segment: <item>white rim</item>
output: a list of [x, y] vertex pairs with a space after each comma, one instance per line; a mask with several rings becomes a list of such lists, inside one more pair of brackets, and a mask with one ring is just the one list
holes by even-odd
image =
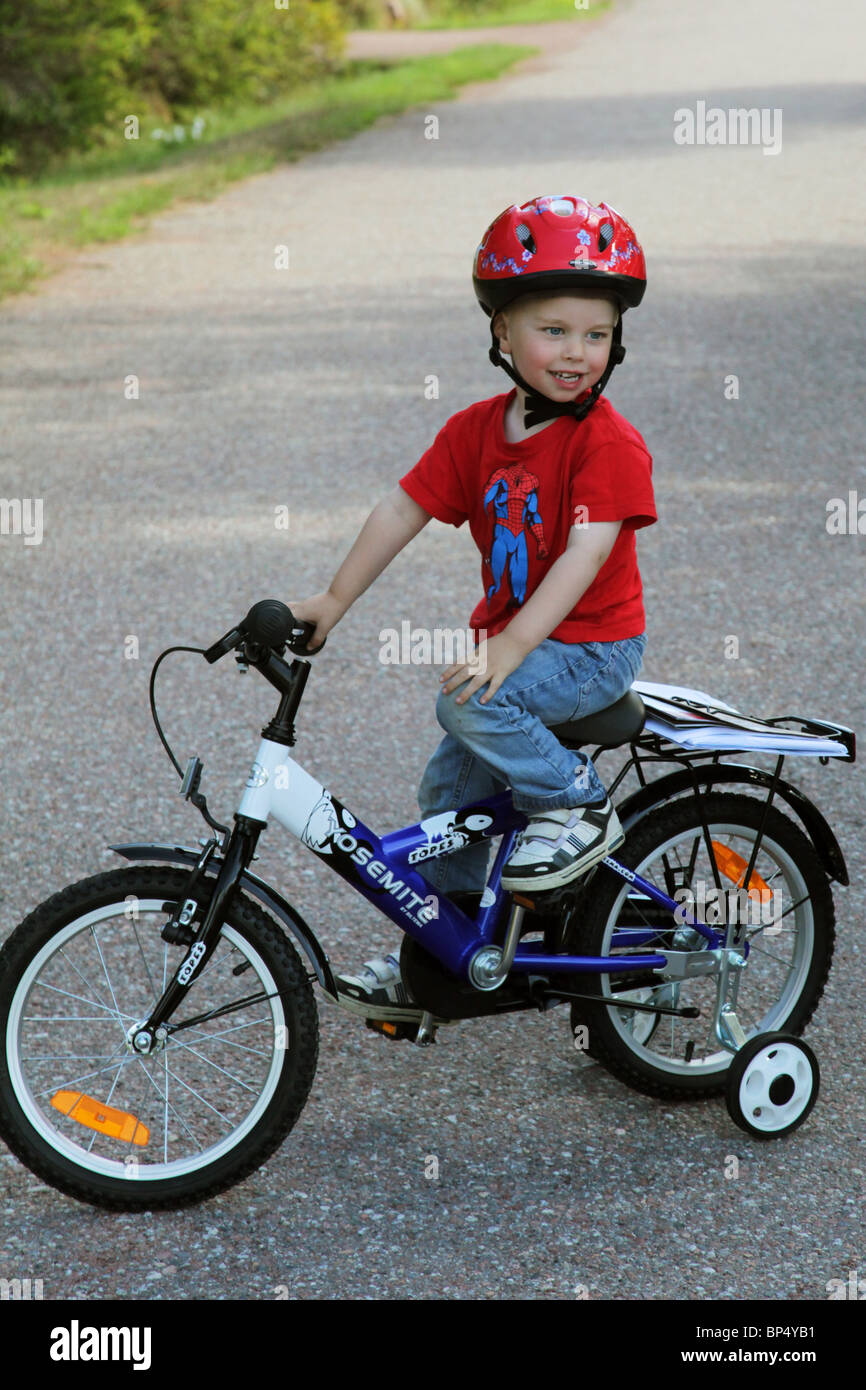
[[[187, 1158], [157, 1163], [131, 1163], [107, 1158], [89, 1152], [60, 1134], [31, 1090], [23, 1073], [19, 1056], [18, 1038], [29, 995], [44, 965], [77, 935], [102, 921], [123, 913], [128, 904], [123, 900], [100, 908], [75, 919], [49, 940], [31, 963], [18, 985], [11, 1005], [7, 1024], [6, 1051], [12, 1088], [27, 1122], [53, 1150], [82, 1169], [106, 1177], [143, 1181], [166, 1180], [183, 1176], [210, 1166], [232, 1151], [257, 1124], [272, 1098], [282, 1072], [283, 1058], [279, 1048], [275, 1048], [268, 1073], [259, 1098], [242, 1122], [218, 1142]], [[259, 982], [268, 994], [276, 993], [276, 982], [259, 954], [246, 939], [230, 926], [223, 926], [220, 937], [242, 952], [258, 976]], [[286, 1024], [281, 1000], [277, 997], [269, 1000], [271, 1018], [275, 1031]], [[163, 912], [164, 897], [153, 899], [138, 899], [139, 912]], [[143, 1061], [130, 1055], [130, 1062]]]

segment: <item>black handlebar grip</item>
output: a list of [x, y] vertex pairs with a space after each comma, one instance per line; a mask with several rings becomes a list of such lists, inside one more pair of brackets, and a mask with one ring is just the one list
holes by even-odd
[[298, 655], [310, 655], [318, 653], [325, 644], [326, 638], [321, 642], [319, 646], [309, 651], [306, 648], [315, 631], [316, 623], [295, 618], [293, 622], [292, 636], [290, 637], [288, 645], [293, 652]]

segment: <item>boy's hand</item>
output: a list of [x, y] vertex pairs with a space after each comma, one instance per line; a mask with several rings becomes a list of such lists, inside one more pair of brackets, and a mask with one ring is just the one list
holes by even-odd
[[330, 631], [343, 615], [345, 610], [328, 590], [305, 600], [291, 601], [287, 604], [296, 619], [307, 622], [316, 622], [315, 631], [306, 645], [311, 654], [319, 649]]
[[479, 644], [472, 659], [468, 662], [452, 664], [440, 674], [443, 693], [449, 694], [459, 686], [463, 686], [456, 699], [461, 705], [477, 690], [486, 685], [490, 686], [485, 695], [480, 696], [480, 703], [487, 703], [508, 675], [517, 669], [528, 653], [525, 646], [509, 636], [505, 631]]

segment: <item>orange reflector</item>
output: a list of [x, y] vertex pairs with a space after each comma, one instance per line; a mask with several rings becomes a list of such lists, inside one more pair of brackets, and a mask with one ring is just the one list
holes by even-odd
[[114, 1138], [140, 1146], [145, 1146], [149, 1141], [151, 1131], [132, 1114], [102, 1103], [81, 1093], [68, 1090], [60, 1090], [51, 1099], [51, 1105], [86, 1127]]
[[[721, 873], [730, 879], [739, 887], [743, 884], [748, 866], [748, 861], [723, 843], [712, 840], [712, 844], [716, 863]], [[748, 891], [750, 897], [762, 902], [769, 902], [772, 898], [772, 891], [768, 884], [753, 870]]]

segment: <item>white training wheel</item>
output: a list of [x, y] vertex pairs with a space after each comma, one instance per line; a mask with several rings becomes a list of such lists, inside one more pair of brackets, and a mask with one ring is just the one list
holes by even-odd
[[726, 1097], [729, 1114], [739, 1127], [758, 1139], [771, 1139], [790, 1133], [806, 1119], [818, 1096], [820, 1075], [817, 1060], [811, 1048], [797, 1037], [780, 1031], [755, 1035], [735, 1055], [728, 1072]]

